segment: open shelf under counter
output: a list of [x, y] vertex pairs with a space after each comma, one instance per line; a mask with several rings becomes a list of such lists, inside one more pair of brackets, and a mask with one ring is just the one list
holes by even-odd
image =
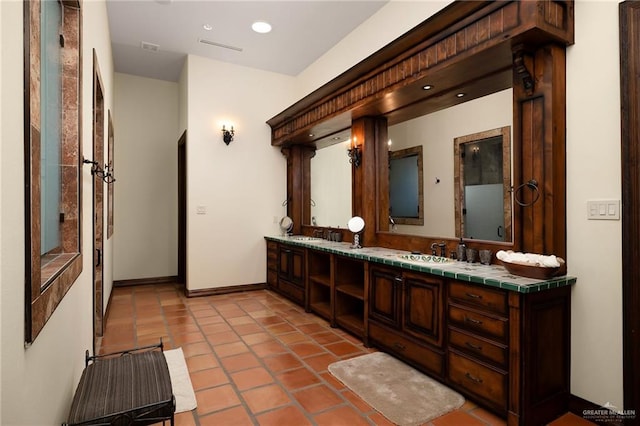
[[309, 281], [318, 284], [323, 285], [329, 287], [331, 286], [331, 280], [329, 275], [310, 275], [309, 277]]
[[336, 291], [350, 296], [359, 300], [364, 300], [364, 289], [361, 285], [345, 284], [340, 285], [336, 286]]
[[359, 336], [363, 336], [364, 330], [364, 321], [363, 316], [355, 314], [341, 314], [343, 315], [337, 316], [336, 321], [338, 325]]
[[310, 308], [311, 310], [324, 318], [329, 320], [331, 316], [331, 307], [329, 302], [327, 301], [317, 301], [319, 302], [314, 302], [310, 303]]

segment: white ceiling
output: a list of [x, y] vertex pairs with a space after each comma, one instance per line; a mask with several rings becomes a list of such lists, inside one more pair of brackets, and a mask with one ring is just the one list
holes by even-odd
[[[388, 2], [390, 0], [360, 0], [350, 1], [334, 0], [316, 1], [298, 0], [280, 1], [158, 0], [107, 0], [107, 7], [115, 70], [124, 73], [177, 82], [186, 54], [192, 54], [230, 63], [291, 75], [298, 74]], [[274, 28], [269, 34], [259, 34], [252, 31], [251, 24], [259, 20], [268, 21]], [[198, 39], [202, 39], [242, 49], [241, 51], [203, 44]], [[157, 52], [141, 49], [142, 41], [160, 46]], [[213, 30], [207, 31], [202, 27], [207, 23]]]

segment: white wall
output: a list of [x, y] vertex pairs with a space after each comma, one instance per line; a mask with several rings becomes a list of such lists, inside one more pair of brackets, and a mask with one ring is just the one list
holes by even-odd
[[177, 142], [181, 134], [179, 127], [179, 89], [177, 83], [116, 73], [114, 90], [115, 174], [117, 180], [115, 189], [114, 244], [114, 275], [116, 280], [177, 276]]
[[448, 237], [455, 238], [454, 173], [454, 138], [506, 126], [511, 126], [513, 118], [512, 109], [512, 90], [508, 89], [500, 92], [467, 102], [389, 127], [389, 139], [393, 140], [390, 149], [394, 151], [421, 145], [423, 146], [424, 226], [410, 225], [396, 225], [396, 232], [415, 235]]
[[[0, 283], [0, 308], [2, 343], [0, 347], [1, 361], [1, 425], [59, 425], [67, 416], [72, 396], [84, 365], [84, 350], [92, 348], [92, 256], [85, 253], [92, 253], [92, 198], [91, 177], [87, 169], [82, 172], [82, 208], [83, 216], [82, 233], [83, 271], [31, 346], [24, 348], [24, 234], [23, 155], [23, 95], [22, 91], [23, 71], [22, 61], [23, 53], [23, 2], [0, 2], [1, 62], [0, 87], [2, 108], [0, 118], [0, 175], [2, 202], [0, 209], [1, 258]], [[82, 91], [83, 108], [82, 145], [84, 153], [91, 152], [92, 142], [92, 47], [96, 48], [105, 87], [105, 107], [112, 108], [112, 77], [113, 69], [105, 4], [101, 1], [83, 2], [83, 71], [84, 79]], [[111, 273], [105, 270], [105, 282]], [[111, 254], [105, 251], [106, 258]]]
[[[270, 146], [270, 128], [265, 122], [293, 102], [292, 89], [293, 77], [237, 66], [190, 55], [187, 60], [188, 76], [187, 199], [187, 289], [192, 290], [247, 284], [264, 283], [266, 278], [266, 246], [262, 236], [278, 234], [277, 222], [283, 213], [282, 203], [286, 196], [286, 161], [279, 149]], [[228, 128], [232, 123], [236, 132], [235, 140], [227, 146], [222, 140], [221, 129], [224, 123]], [[196, 214], [198, 207], [206, 208], [206, 214]]]
[[[622, 330], [621, 221], [588, 221], [586, 203], [590, 199], [621, 199], [619, 44], [618, 25], [618, 1], [587, 2], [578, 0], [575, 5], [575, 45], [567, 48], [567, 225], [569, 273], [579, 278], [572, 292], [572, 364], [571, 387], [572, 393], [593, 402], [601, 404], [609, 402], [619, 408], [623, 408], [622, 369]], [[631, 410], [639, 407], [624, 407]]]

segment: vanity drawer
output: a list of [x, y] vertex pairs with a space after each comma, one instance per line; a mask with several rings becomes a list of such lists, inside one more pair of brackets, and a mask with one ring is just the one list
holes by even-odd
[[506, 342], [508, 333], [507, 320], [504, 318], [486, 315], [478, 311], [451, 304], [448, 306], [449, 312], [449, 318], [450, 324], [455, 325], [463, 329], [484, 335]]
[[444, 356], [439, 353], [424, 346], [417, 344], [412, 341], [405, 338], [396, 331], [391, 331], [373, 322], [369, 322], [369, 338], [379, 343], [390, 350], [391, 352], [414, 362], [440, 377], [444, 375]]
[[466, 304], [486, 309], [503, 314], [508, 313], [508, 304], [506, 292], [463, 283], [454, 281], [449, 284], [449, 297], [460, 301]]
[[496, 344], [487, 340], [454, 328], [449, 328], [449, 344], [457, 347], [460, 351], [472, 356], [494, 363], [506, 369], [508, 358], [508, 349], [506, 345]]
[[506, 410], [507, 404], [508, 375], [503, 372], [490, 368], [453, 351], [449, 351], [448, 359], [449, 363], [448, 379], [452, 382], [462, 387], [472, 394], [490, 403], [500, 410]]

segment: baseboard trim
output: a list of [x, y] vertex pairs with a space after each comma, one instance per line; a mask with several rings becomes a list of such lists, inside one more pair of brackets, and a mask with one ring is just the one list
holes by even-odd
[[178, 276], [167, 276], [165, 277], [154, 277], [137, 279], [119, 280], [114, 280], [113, 285], [115, 287], [135, 286], [140, 285], [164, 284], [169, 283], [177, 283]]
[[234, 286], [229, 286], [212, 288], [200, 289], [193, 290], [185, 289], [186, 297], [197, 297], [217, 295], [248, 291], [262, 290], [267, 288], [267, 283], [257, 283], [255, 284], [250, 284]]
[[[624, 422], [618, 414], [612, 411], [608, 410], [602, 406], [572, 394], [570, 397], [569, 406], [569, 411], [579, 417], [590, 421], [596, 424], [606, 426], [620, 426], [624, 425]], [[590, 412], [596, 412], [609, 411], [610, 414], [595, 415], [591, 414], [586, 414]]]

